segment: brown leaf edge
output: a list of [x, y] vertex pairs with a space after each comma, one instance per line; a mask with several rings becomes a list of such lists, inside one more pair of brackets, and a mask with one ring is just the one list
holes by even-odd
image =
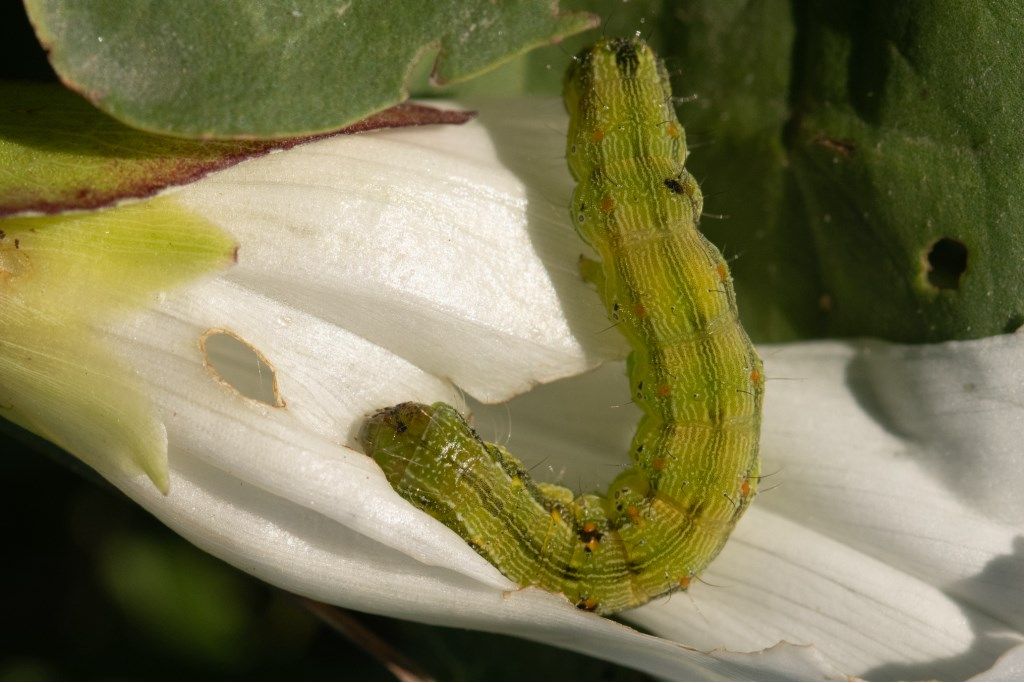
[[169, 187], [189, 184], [209, 174], [274, 151], [291, 149], [295, 146], [340, 135], [355, 134], [384, 129], [442, 124], [459, 125], [471, 121], [478, 113], [474, 111], [446, 110], [421, 104], [406, 102], [381, 111], [359, 121], [334, 131], [283, 139], [239, 141], [228, 143], [224, 141], [196, 141], [197, 150], [206, 145], [223, 147], [227, 144], [235, 146], [214, 159], [181, 157], [170, 171], [146, 181], [132, 183], [129, 188], [117, 188], [105, 192], [83, 187], [66, 200], [12, 202], [0, 205], [0, 218], [22, 213], [55, 214], [68, 211], [93, 210], [107, 207], [126, 199], [139, 199], [149, 197]]

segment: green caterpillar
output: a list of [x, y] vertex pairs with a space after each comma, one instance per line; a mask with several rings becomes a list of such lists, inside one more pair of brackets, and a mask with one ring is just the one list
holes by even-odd
[[597, 286], [611, 318], [633, 346], [627, 367], [634, 401], [645, 412], [631, 446], [632, 465], [613, 480], [606, 494], [575, 496], [565, 487], [532, 481], [521, 462], [500, 446], [483, 442], [454, 408], [445, 404], [402, 404], [379, 411], [367, 423], [361, 436], [366, 452], [376, 460], [399, 495], [446, 524], [513, 581], [561, 593], [579, 607], [607, 615], [686, 587], [713, 560], [756, 493], [759, 476], [758, 448], [764, 380], [762, 363], [740, 323], [730, 273], [720, 253], [697, 229], [703, 199], [695, 179], [683, 168], [687, 152], [684, 133], [675, 115], [668, 76], [662, 63], [641, 39], [605, 39], [577, 55], [565, 78], [565, 101], [570, 117], [567, 159], [577, 184], [570, 212], [576, 231], [600, 255], [600, 261], [581, 260], [582, 275]]

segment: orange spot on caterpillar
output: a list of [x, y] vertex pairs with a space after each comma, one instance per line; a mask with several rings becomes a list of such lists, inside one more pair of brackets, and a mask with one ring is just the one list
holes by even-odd
[[586, 611], [595, 611], [598, 606], [598, 602], [596, 599], [589, 597], [583, 597], [577, 602], [576, 607]]
[[659, 398], [665, 398], [669, 396], [671, 392], [671, 388], [666, 384], [662, 384], [658, 386], [656, 393]]
[[611, 196], [607, 195], [602, 198], [600, 205], [600, 210], [604, 213], [608, 214], [612, 212], [615, 207], [615, 201]]
[[678, 579], [678, 584], [681, 590], [687, 590], [691, 582], [692, 578], [689, 574], [684, 576]]
[[626, 508], [626, 514], [629, 518], [631, 522], [635, 524], [639, 524], [641, 520], [639, 509], [635, 505], [631, 505]]
[[680, 129], [678, 125], [674, 122], [670, 122], [666, 130], [668, 136], [674, 139], [678, 138], [680, 135]]
[[579, 538], [587, 552], [594, 552], [598, 546], [600, 540], [603, 535], [599, 528], [598, 524], [592, 521], [588, 521], [581, 524], [578, 534]]
[[651, 463], [651, 467], [656, 471], [661, 471], [665, 469], [667, 465], [667, 460], [663, 458], [654, 458]]
[[720, 280], [724, 282], [728, 279], [729, 275], [727, 267], [724, 263], [720, 263], [716, 266], [716, 270]]
[[596, 143], [600, 142], [604, 139], [605, 135], [604, 131], [601, 129], [596, 129], [593, 133], [591, 137], [592, 142]]
[[749, 479], [745, 479], [741, 485], [741, 493], [744, 498], [750, 495], [751, 489]]
[[647, 313], [646, 307], [640, 303], [636, 303], [633, 307], [633, 311], [635, 315], [639, 318], [646, 317]]

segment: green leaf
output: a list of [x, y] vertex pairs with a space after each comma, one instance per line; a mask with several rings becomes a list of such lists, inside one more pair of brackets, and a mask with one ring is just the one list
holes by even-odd
[[[560, 96], [566, 68], [572, 56], [601, 36], [627, 36], [638, 32], [649, 39], [656, 51], [661, 53], [659, 24], [671, 20], [672, 3], [665, 4], [660, 0], [562, 0], [561, 5], [567, 9], [588, 12], [601, 18], [600, 33], [590, 31], [529, 52], [505, 63], [483, 78], [476, 79], [443, 88], [442, 95], [456, 97], [507, 96], [520, 94]], [[421, 95], [433, 94], [426, 87], [426, 73], [415, 80], [415, 92]]]
[[791, 158], [802, 201], [800, 220], [810, 228], [822, 279], [832, 303], [828, 332], [835, 335], [875, 335], [894, 340], [917, 342], [981, 337], [1015, 330], [1024, 320], [1024, 193], [1024, 70], [1024, 14], [1013, 0], [987, 0], [968, 3], [858, 3], [839, 5], [806, 4], [798, 16], [796, 109], [791, 140]]
[[[129, 127], [95, 109], [77, 95], [56, 84], [0, 81], [0, 170], [0, 216], [28, 211], [51, 213], [74, 209], [92, 209], [110, 205], [121, 199], [147, 197], [168, 186], [190, 182], [210, 172], [268, 152], [313, 139], [308, 137], [273, 141], [197, 141], [150, 134]], [[405, 103], [381, 112], [337, 133], [359, 132], [376, 128], [439, 123], [463, 123], [473, 115], [465, 112], [446, 111]]]
[[0, 415], [44, 437], [93, 465], [104, 461], [129, 472], [144, 471], [161, 491], [169, 488], [166, 432], [132, 371], [123, 364], [97, 327], [115, 315], [155, 301], [164, 289], [233, 263], [236, 244], [229, 235], [165, 197], [148, 201], [98, 212], [36, 217], [11, 217], [0, 222]]
[[679, 108], [694, 152], [689, 162], [708, 198], [702, 228], [731, 257], [743, 319], [754, 337], [762, 342], [821, 336], [876, 336], [896, 341], [919, 342], [982, 337], [1015, 330], [1024, 320], [1024, 246], [1019, 227], [1024, 224], [1024, 134], [1023, 18], [1014, 3], [998, 0], [954, 5], [931, 3], [780, 3], [773, 0], [692, 0], [658, 22], [676, 92], [697, 97]]
[[440, 51], [435, 70], [437, 82], [464, 80], [527, 50], [593, 26], [593, 16], [560, 12], [551, 0], [508, 2], [452, 0], [399, 4], [362, 0], [334, 4], [313, 0], [254, 2], [242, 0], [183, 0], [179, 2], [98, 0], [68, 3], [57, 0], [25, 0], [40, 41], [49, 50], [51, 62], [65, 83], [111, 114], [130, 125], [155, 132], [194, 137], [283, 137], [336, 129], [405, 99], [407, 75], [422, 55]]

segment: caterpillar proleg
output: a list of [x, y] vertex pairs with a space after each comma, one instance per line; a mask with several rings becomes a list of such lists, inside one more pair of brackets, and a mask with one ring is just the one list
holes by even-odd
[[644, 414], [630, 449], [631, 466], [616, 477], [605, 494], [574, 495], [568, 488], [533, 481], [520, 461], [499, 445], [483, 442], [454, 407], [405, 403], [379, 411], [366, 423], [361, 436], [365, 451], [378, 462], [394, 489], [411, 503], [442, 521], [513, 581], [561, 593], [580, 608], [606, 614], [641, 605], [654, 598], [686, 587], [716, 556], [755, 495], [759, 479], [758, 447], [764, 382], [762, 363], [739, 322], [730, 272], [720, 253], [698, 230], [703, 198], [695, 179], [683, 168], [687, 152], [684, 132], [675, 115], [667, 72], [642, 39], [604, 39], [577, 55], [565, 78], [565, 101], [570, 117], [566, 159], [577, 183], [569, 214], [578, 233], [601, 257], [581, 264], [584, 277], [596, 285], [611, 318], [632, 345], [627, 368], [633, 398]]

